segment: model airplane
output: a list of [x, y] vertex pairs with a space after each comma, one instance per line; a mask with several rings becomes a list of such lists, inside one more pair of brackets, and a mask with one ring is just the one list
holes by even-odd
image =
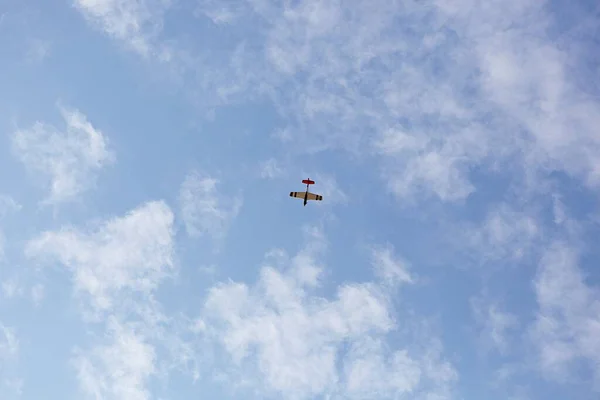
[[299, 198], [304, 200], [304, 206], [306, 206], [308, 200], [316, 200], [320, 201], [324, 198], [320, 195], [314, 194], [309, 192], [309, 185], [314, 184], [316, 183], [310, 179], [306, 179], [301, 182], [307, 185], [306, 190], [305, 192], [290, 192], [290, 197], [294, 197]]

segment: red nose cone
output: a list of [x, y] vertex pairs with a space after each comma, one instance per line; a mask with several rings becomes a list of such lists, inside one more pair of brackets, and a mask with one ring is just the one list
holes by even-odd
[[302, 183], [307, 184], [314, 184], [315, 182], [309, 179], [304, 179], [306, 180], [302, 180]]

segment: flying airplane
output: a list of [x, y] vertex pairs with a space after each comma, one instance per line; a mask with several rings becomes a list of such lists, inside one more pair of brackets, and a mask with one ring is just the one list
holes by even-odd
[[320, 195], [314, 194], [309, 192], [309, 185], [314, 184], [316, 183], [312, 180], [308, 179], [302, 180], [302, 184], [303, 183], [307, 185], [306, 190], [305, 192], [290, 192], [290, 197], [294, 197], [299, 198], [304, 200], [304, 206], [306, 206], [308, 200], [316, 200], [320, 201], [324, 198]]

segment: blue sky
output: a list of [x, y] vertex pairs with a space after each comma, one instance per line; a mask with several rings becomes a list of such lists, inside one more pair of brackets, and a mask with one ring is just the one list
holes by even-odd
[[[483, 0], [435, 0], [417, 1], [117, 0], [29, 1], [5, 0], [0, 6], [0, 271], [0, 390], [3, 399], [340, 399], [474, 400], [597, 399], [600, 391], [600, 286], [599, 261], [600, 109], [598, 81], [598, 5], [591, 1]], [[306, 205], [288, 196], [307, 176], [316, 181], [314, 189], [324, 200]]]

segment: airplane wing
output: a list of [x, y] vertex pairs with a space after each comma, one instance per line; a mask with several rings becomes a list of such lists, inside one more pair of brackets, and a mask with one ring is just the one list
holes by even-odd
[[[323, 198], [323, 196], [316, 194], [315, 194], [308, 192], [307, 200], [316, 200], [321, 201]], [[290, 197], [295, 197], [300, 199], [304, 199], [306, 192], [290, 192]]]
[[307, 198], [309, 200], [316, 200], [321, 201], [323, 197], [323, 196], [316, 194], [310, 193], [309, 191]]

